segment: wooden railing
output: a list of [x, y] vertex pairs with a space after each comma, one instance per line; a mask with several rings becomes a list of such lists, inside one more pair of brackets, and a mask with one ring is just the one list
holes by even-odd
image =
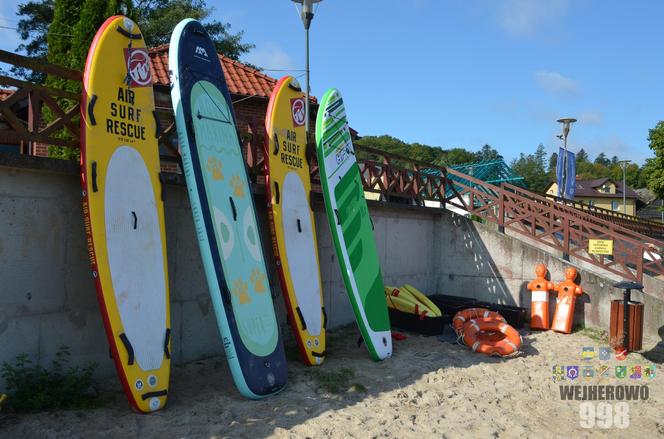
[[[42, 143], [50, 145], [73, 147], [79, 147], [79, 125], [77, 120], [80, 110], [80, 94], [71, 91], [49, 87], [21, 80], [8, 76], [0, 74], [0, 85], [15, 88], [14, 93], [6, 99], [0, 102], [0, 115], [7, 126], [2, 132], [1, 137], [3, 143], [14, 144], [20, 144], [22, 152], [30, 153], [34, 143]], [[82, 72], [45, 63], [0, 49], [0, 62], [26, 68], [68, 81], [76, 83], [82, 80]], [[15, 105], [26, 100], [28, 104], [28, 119], [21, 118], [14, 109]], [[50, 116], [46, 118], [44, 108], [49, 110]]]
[[620, 212], [602, 208], [578, 201], [572, 200], [568, 200], [554, 196], [546, 196], [557, 203], [561, 203], [588, 213], [595, 216], [608, 220], [640, 233], [658, 238], [664, 237], [664, 224], [660, 222], [652, 220], [637, 217]]
[[[644, 273], [664, 276], [664, 242], [647, 235], [644, 225], [624, 218], [608, 217], [602, 212], [584, 210], [537, 195], [517, 186], [504, 183], [498, 186], [479, 180], [455, 170], [413, 160], [406, 157], [367, 147], [356, 147], [356, 157], [365, 191], [379, 194], [386, 200], [397, 198], [421, 205], [426, 201], [439, 202], [441, 207], [451, 208], [496, 224], [502, 229], [526, 236], [532, 241], [626, 278], [641, 281]], [[15, 87], [15, 92], [4, 101], [0, 101], [0, 117], [8, 127], [0, 131], [0, 143], [40, 143], [73, 147], [78, 147], [79, 128], [74, 118], [80, 110], [78, 94], [43, 86], [0, 75], [0, 84]], [[259, 184], [264, 181], [263, 168], [265, 135], [254, 121], [247, 124], [247, 132], [241, 135], [243, 150], [252, 179]], [[162, 161], [179, 161], [178, 149], [172, 110], [166, 106], [157, 108], [162, 130], [159, 137]], [[81, 81], [81, 73], [42, 63], [8, 52], [0, 51], [0, 62], [29, 68], [72, 81]], [[593, 255], [588, 252], [589, 239], [609, 239], [613, 241], [613, 256]], [[317, 162], [310, 146], [309, 152], [312, 186], [315, 190], [320, 188]], [[29, 108], [27, 121], [20, 119], [12, 107], [23, 99], [27, 99]], [[42, 118], [44, 105], [49, 108], [53, 115], [48, 123]], [[31, 153], [30, 148], [22, 148], [22, 153]]]
[[[441, 202], [441, 207], [449, 207], [497, 224], [502, 230], [506, 229], [528, 237], [538, 243], [562, 252], [567, 257], [574, 257], [626, 278], [641, 281], [644, 273], [652, 275], [664, 275], [664, 242], [642, 234], [611, 221], [535, 194], [517, 186], [504, 183], [500, 186], [496, 186], [451, 169], [416, 162], [405, 157], [384, 153], [371, 148], [357, 148], [358, 158], [365, 152], [382, 158], [359, 159], [359, 165], [365, 190], [389, 196], [408, 197], [419, 204], [425, 201]], [[613, 256], [589, 254], [588, 249], [589, 239], [613, 240]], [[437, 170], [440, 175], [432, 173], [432, 169]], [[401, 166], [393, 165], [396, 160]]]

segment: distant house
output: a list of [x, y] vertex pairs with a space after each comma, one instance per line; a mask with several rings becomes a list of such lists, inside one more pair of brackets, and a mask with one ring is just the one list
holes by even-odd
[[[623, 209], [623, 189], [622, 182], [616, 182], [609, 178], [602, 178], [598, 179], [588, 180], [576, 179], [576, 191], [574, 201], [580, 202], [587, 205], [623, 213], [634, 216], [637, 210], [638, 194], [632, 189], [627, 186], [624, 194], [626, 210]], [[547, 197], [553, 199], [558, 195], [558, 186], [556, 182], [551, 182], [545, 191]]]
[[649, 190], [644, 188], [635, 190], [638, 194], [640, 199], [645, 205], [642, 207], [637, 209], [637, 216], [641, 219], [660, 222], [664, 223], [664, 199], [658, 197]]

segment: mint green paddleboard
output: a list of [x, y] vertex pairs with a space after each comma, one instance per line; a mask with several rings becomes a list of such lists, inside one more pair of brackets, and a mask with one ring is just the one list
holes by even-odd
[[323, 96], [317, 116], [316, 133], [317, 153], [324, 198], [333, 240], [344, 281], [362, 336], [373, 360], [381, 360], [391, 356], [392, 348], [389, 319], [382, 277], [373, 231], [373, 227], [368, 210], [352, 143], [344, 106], [340, 93], [335, 89], [330, 89]]

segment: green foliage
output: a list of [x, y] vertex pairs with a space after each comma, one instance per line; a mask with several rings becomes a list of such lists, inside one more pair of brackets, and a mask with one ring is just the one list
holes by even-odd
[[70, 352], [66, 346], [61, 346], [52, 362], [52, 369], [48, 370], [38, 365], [32, 365], [26, 354], [19, 355], [14, 364], [4, 362], [1, 369], [1, 375], [6, 381], [8, 393], [7, 403], [13, 410], [30, 412], [45, 410], [81, 408], [94, 405], [86, 393], [92, 383], [92, 376], [97, 364], [91, 363], [83, 368], [73, 367], [67, 368]]
[[527, 154], [521, 153], [518, 159], [513, 160], [510, 165], [513, 171], [524, 178], [524, 182], [528, 188], [532, 191], [540, 193], [544, 191], [546, 187], [550, 182], [550, 178], [547, 173], [546, 164], [546, 152], [543, 144], [539, 144], [534, 154]]
[[98, 29], [108, 17], [115, 15], [124, 15], [134, 19], [132, 0], [85, 0], [81, 8], [80, 15], [73, 32], [74, 36], [70, 50], [69, 57], [69, 67], [81, 71], [84, 67], [90, 45]]
[[230, 24], [209, 19], [213, 11], [213, 7], [208, 7], [205, 0], [143, 0], [136, 3], [138, 23], [149, 47], [153, 47], [163, 44], [169, 43], [172, 31], [177, 24], [184, 18], [193, 18], [201, 22], [210, 36], [216, 47], [217, 51], [233, 59], [237, 60], [256, 46], [242, 42], [243, 31], [234, 34], [230, 32], [231, 28]]
[[358, 383], [351, 384], [350, 380], [355, 377], [355, 373], [354, 369], [348, 368], [343, 368], [326, 372], [326, 371], [320, 368], [309, 369], [310, 375], [314, 378], [317, 383], [318, 387], [329, 393], [338, 394], [349, 390], [353, 390], [363, 392], [367, 391], [366, 387]]
[[365, 136], [354, 142], [356, 145], [375, 148], [387, 152], [404, 156], [413, 160], [440, 166], [447, 166], [502, 158], [498, 152], [489, 145], [484, 145], [480, 151], [476, 152], [472, 152], [462, 148], [453, 148], [449, 150], [418, 143], [407, 143], [397, 138], [387, 135], [379, 136]]
[[660, 198], [664, 198], [664, 121], [660, 121], [653, 129], [649, 130], [649, 146], [653, 151], [655, 155], [654, 159], [646, 163], [648, 175], [647, 176], [647, 182], [648, 188], [656, 194]]
[[[25, 52], [27, 56], [41, 60], [45, 60], [47, 56], [47, 36], [48, 28], [53, 19], [53, 14], [54, 0], [39, 0], [23, 3], [18, 5], [17, 15], [23, 18], [18, 21], [17, 27], [17, 31], [22, 42], [17, 48], [17, 52]], [[9, 71], [14, 75], [35, 83], [43, 84], [46, 78], [45, 74], [20, 67], [14, 66]]]

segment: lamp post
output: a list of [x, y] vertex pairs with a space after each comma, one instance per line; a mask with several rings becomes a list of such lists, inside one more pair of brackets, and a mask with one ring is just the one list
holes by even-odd
[[623, 189], [623, 213], [627, 215], [626, 202], [626, 169], [627, 165], [632, 161], [629, 160], [622, 160], [618, 162], [621, 166], [623, 170]]
[[309, 28], [314, 16], [313, 8], [313, 4], [321, 2], [323, 0], [292, 0], [293, 2], [301, 5], [300, 15], [304, 25], [305, 31], [306, 61], [306, 65], [305, 69], [306, 73], [305, 96], [305, 126], [307, 142], [308, 144], [309, 134], [309, 128], [310, 122], [309, 118], [310, 106], [309, 98], [310, 92], [310, 79], [309, 56]]
[[571, 125], [573, 123], [577, 121], [575, 118], [561, 118], [556, 121], [563, 125], [563, 132], [562, 136], [564, 143], [563, 165], [562, 168], [562, 186], [560, 192], [564, 200], [566, 192], [567, 168], [567, 140]]

